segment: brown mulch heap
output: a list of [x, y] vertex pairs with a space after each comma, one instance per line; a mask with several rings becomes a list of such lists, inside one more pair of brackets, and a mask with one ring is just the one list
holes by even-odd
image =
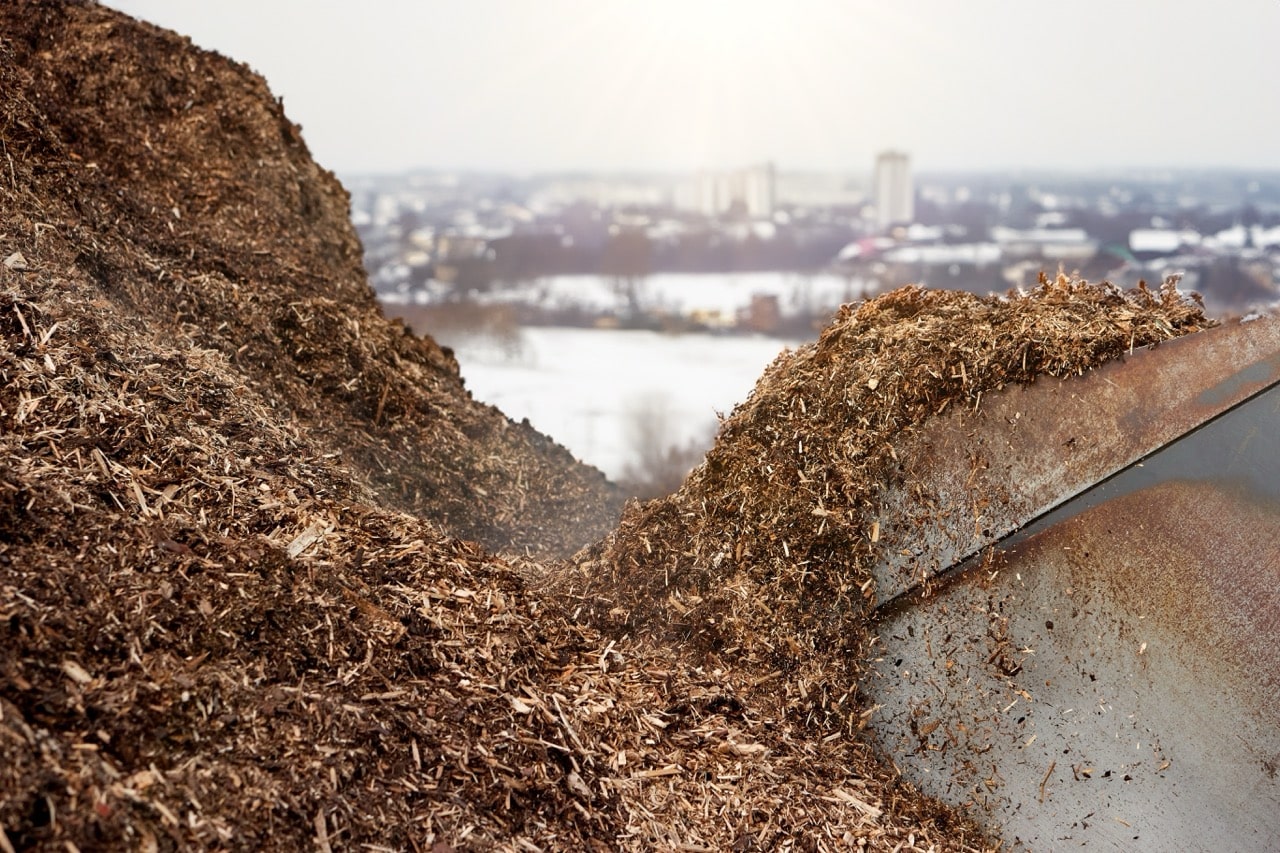
[[382, 319], [361, 263], [361, 249], [348, 215], [349, 196], [332, 174], [319, 168], [263, 81], [247, 67], [192, 47], [188, 41], [91, 4], [22, 1], [0, 3], [0, 36], [3, 40], [0, 173], [6, 193], [4, 255], [17, 251], [40, 273], [93, 283], [99, 296], [169, 340], [223, 354], [260, 395], [271, 416], [292, 419], [326, 452], [338, 453], [348, 472], [381, 503], [441, 522], [451, 532], [496, 548], [534, 548], [544, 554], [568, 554], [605, 534], [616, 522], [622, 496], [602, 475], [526, 425], [513, 423], [492, 407], [469, 401], [451, 353]]
[[903, 786], [850, 732], [859, 721], [853, 660], [860, 648], [867, 539], [858, 522], [880, 479], [893, 477], [889, 441], [948, 402], [1043, 372], [1065, 373], [1205, 323], [1172, 292], [1131, 296], [1063, 281], [1009, 302], [907, 289], [845, 313], [817, 345], [782, 358], [730, 420], [706, 465], [672, 498], [629, 509], [621, 529], [575, 565], [493, 554], [564, 554], [608, 532], [618, 493], [545, 437], [470, 399], [449, 353], [381, 318], [363, 276], [343, 189], [316, 165], [263, 82], [244, 67], [94, 4], [10, 0], [0, 11], [0, 853], [24, 849], [615, 850], [970, 850], [990, 845], [968, 820]]
[[882, 489], [902, 482], [903, 460], [897, 453], [917, 426], [949, 409], [978, 407], [982, 396], [1013, 382], [1075, 375], [1133, 350], [1210, 326], [1197, 300], [1184, 299], [1171, 279], [1156, 294], [1143, 287], [1131, 292], [1059, 276], [1027, 294], [1004, 298], [904, 287], [865, 304], [844, 307], [817, 342], [780, 356], [764, 373], [751, 396], [722, 423], [716, 445], [675, 495], [627, 508], [617, 531], [576, 558], [578, 571], [557, 576], [550, 587], [580, 604], [579, 617], [607, 630], [673, 645], [699, 664], [760, 673], [765, 685], [747, 698], [775, 713], [824, 731], [856, 729], [869, 711], [858, 704], [856, 687], [867, 652], [867, 616], [876, 596], [870, 570], [881, 550], [912, 545], [887, 541], [874, 522]]

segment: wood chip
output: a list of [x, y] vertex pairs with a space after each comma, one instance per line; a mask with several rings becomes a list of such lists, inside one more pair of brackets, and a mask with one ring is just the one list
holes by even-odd
[[74, 661], [68, 660], [64, 660], [61, 665], [63, 672], [76, 683], [80, 685], [86, 685], [92, 682], [93, 678], [84, 668]]

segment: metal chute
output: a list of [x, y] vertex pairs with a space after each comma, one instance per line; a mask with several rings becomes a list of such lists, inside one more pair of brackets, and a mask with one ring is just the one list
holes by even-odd
[[1280, 319], [1226, 325], [1141, 352], [1080, 378], [1006, 390], [972, 411], [938, 421], [915, 437], [907, 486], [885, 496], [883, 525], [899, 546], [877, 567], [876, 656], [862, 689], [873, 706], [871, 738], [924, 793], [968, 807], [1011, 845], [1046, 850], [1084, 845], [1106, 849], [1277, 849], [1280, 845], [1280, 438]]

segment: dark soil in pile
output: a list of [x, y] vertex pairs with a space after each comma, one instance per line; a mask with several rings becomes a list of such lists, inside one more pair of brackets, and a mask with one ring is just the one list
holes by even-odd
[[0, 644], [0, 851], [27, 849], [709, 849], [975, 849], [987, 844], [968, 821], [902, 785], [857, 740], [856, 682], [868, 541], [858, 519], [891, 468], [892, 441], [945, 405], [1041, 372], [1067, 373], [1205, 322], [1174, 294], [1128, 296], [1069, 282], [1008, 302], [906, 290], [845, 313], [818, 344], [781, 359], [725, 425], [716, 450], [675, 497], [629, 508], [620, 530], [570, 564], [546, 561], [605, 535], [617, 514], [617, 491], [550, 441], [468, 397], [449, 352], [381, 318], [364, 279], [342, 187], [316, 164], [262, 81], [244, 67], [93, 4], [17, 1], [0, 5]]

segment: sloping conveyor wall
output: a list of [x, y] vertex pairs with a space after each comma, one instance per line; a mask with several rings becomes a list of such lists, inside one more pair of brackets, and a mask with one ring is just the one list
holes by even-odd
[[[877, 652], [864, 697], [876, 707], [870, 729], [873, 740], [924, 792], [973, 809], [1014, 849], [1280, 850], [1280, 406], [1280, 320], [1226, 326], [1168, 344], [1082, 378], [1004, 394], [982, 417], [947, 425], [921, 441], [915, 475], [931, 486], [927, 520], [900, 495], [897, 541], [910, 543], [879, 567], [881, 587], [890, 591], [877, 611]], [[1074, 455], [1080, 444], [1107, 445], [1106, 452]]]

